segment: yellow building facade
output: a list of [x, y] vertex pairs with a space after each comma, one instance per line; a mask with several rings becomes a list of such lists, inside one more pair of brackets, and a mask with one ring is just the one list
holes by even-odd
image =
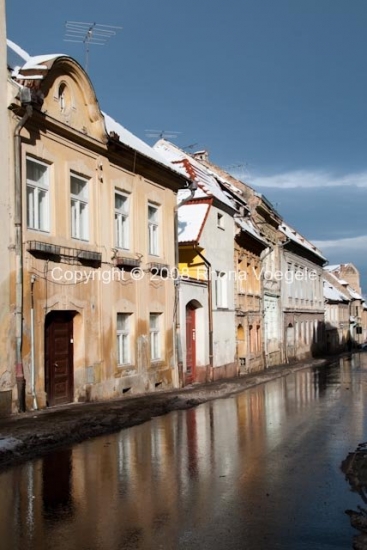
[[[187, 180], [172, 168], [154, 151], [101, 111], [90, 80], [78, 63], [67, 57], [44, 56], [30, 59], [12, 79], [8, 115], [9, 137], [13, 146], [9, 182], [3, 182], [2, 195], [10, 213], [8, 229], [10, 269], [6, 277], [11, 289], [8, 315], [2, 317], [1, 327], [10, 336], [1, 350], [0, 378], [8, 380], [6, 390], [13, 392], [13, 403], [25, 401], [27, 408], [103, 399], [177, 385], [174, 319], [174, 288], [175, 248], [174, 221], [177, 190], [187, 186]], [[14, 94], [14, 81], [19, 92]]]

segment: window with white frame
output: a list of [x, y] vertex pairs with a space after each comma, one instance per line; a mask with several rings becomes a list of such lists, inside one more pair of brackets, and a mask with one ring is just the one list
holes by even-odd
[[227, 279], [226, 274], [221, 272], [216, 272], [215, 288], [215, 292], [216, 306], [219, 308], [224, 308], [228, 307], [228, 300], [227, 283]]
[[27, 224], [28, 228], [40, 231], [49, 231], [49, 166], [41, 162], [35, 160], [28, 157], [26, 160], [26, 174], [27, 196]]
[[130, 335], [131, 327], [130, 328], [131, 320], [131, 314], [127, 313], [117, 313], [117, 361], [118, 365], [125, 365], [131, 363]]
[[85, 240], [89, 240], [89, 232], [88, 227], [89, 223], [88, 212], [88, 180], [80, 177], [74, 174], [71, 174], [70, 179], [71, 207], [71, 236], [76, 239]]
[[148, 250], [149, 254], [159, 256], [159, 207], [152, 204], [148, 204]]
[[115, 246], [118, 248], [129, 249], [129, 196], [120, 192], [116, 191], [115, 194]]
[[156, 361], [161, 359], [161, 339], [160, 332], [161, 314], [157, 313], [150, 313], [150, 353], [151, 361]]

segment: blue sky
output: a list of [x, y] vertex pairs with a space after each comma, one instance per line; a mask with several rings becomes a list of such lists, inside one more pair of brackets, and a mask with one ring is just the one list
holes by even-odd
[[140, 137], [153, 144], [154, 140], [146, 138], [146, 129], [169, 130], [180, 132], [173, 143], [181, 147], [192, 145], [209, 150], [211, 160], [238, 173], [269, 198], [288, 222], [321, 247], [331, 263], [353, 261], [360, 270], [367, 291], [367, 231], [365, 227], [367, 198], [367, 1], [363, 0], [187, 0], [112, 0], [81, 2], [66, 0], [56, 4], [47, 0], [7, 0], [7, 32], [9, 37], [32, 55], [47, 53], [67, 53], [84, 65], [84, 45], [64, 42], [65, 21], [83, 21], [124, 27], [104, 47], [91, 46], [89, 72], [102, 109]]

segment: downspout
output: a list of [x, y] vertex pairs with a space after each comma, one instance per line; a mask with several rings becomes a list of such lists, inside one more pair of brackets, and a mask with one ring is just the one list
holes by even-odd
[[31, 279], [31, 388], [33, 399], [33, 409], [38, 410], [37, 398], [35, 388], [35, 347], [34, 324], [34, 284], [36, 281], [36, 276], [32, 274]]
[[[261, 307], [262, 329], [262, 342], [263, 364], [265, 370], [267, 367], [267, 360], [266, 362], [267, 354], [267, 342], [266, 338], [265, 317], [265, 292], [264, 277], [262, 273], [260, 281], [261, 285], [260, 289], [261, 295], [261, 301], [262, 305]], [[261, 266], [261, 274], [264, 266], [263, 263], [266, 257], [273, 251], [275, 247], [270, 246], [263, 251], [264, 253], [262, 258], [260, 254]]]
[[27, 121], [33, 114], [33, 107], [27, 104], [25, 113], [15, 128], [14, 134], [15, 176], [15, 211], [14, 215], [15, 237], [16, 273], [16, 300], [15, 305], [16, 327], [16, 339], [15, 343], [16, 349], [16, 362], [15, 369], [18, 399], [18, 406], [19, 412], [25, 412], [26, 408], [25, 397], [25, 381], [22, 357], [23, 333], [23, 230], [22, 218], [23, 214], [22, 193], [21, 149], [21, 137], [20, 133]]
[[174, 228], [175, 250], [175, 259], [176, 277], [174, 278], [175, 292], [175, 297], [174, 318], [173, 320], [175, 328], [175, 332], [173, 340], [174, 350], [178, 373], [178, 383], [179, 387], [183, 387], [183, 357], [180, 333], [181, 328], [180, 321], [179, 294], [180, 277], [179, 274], [179, 254], [178, 231], [178, 209], [185, 204], [194, 198], [195, 191], [197, 190], [197, 186], [196, 182], [192, 182], [187, 186], [190, 191], [190, 195], [175, 206], [174, 211]]
[[209, 335], [209, 363], [210, 369], [209, 376], [209, 380], [213, 381], [214, 368], [213, 353], [213, 318], [212, 295], [212, 267], [210, 263], [199, 250], [195, 244], [194, 248], [198, 255], [203, 261], [207, 269], [208, 291], [208, 313]]

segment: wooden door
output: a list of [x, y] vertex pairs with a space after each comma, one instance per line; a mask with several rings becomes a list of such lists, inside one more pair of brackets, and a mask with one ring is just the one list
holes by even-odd
[[196, 359], [196, 328], [195, 323], [196, 321], [195, 308], [189, 304], [186, 307], [186, 360], [187, 376], [191, 381], [195, 381]]
[[295, 329], [291, 324], [287, 326], [286, 333], [286, 337], [287, 353], [288, 359], [293, 358], [296, 356], [295, 342]]
[[45, 388], [47, 395], [47, 402], [49, 406], [58, 405], [68, 403], [73, 401], [73, 313], [67, 311], [63, 312], [52, 312], [47, 315], [45, 327]]

